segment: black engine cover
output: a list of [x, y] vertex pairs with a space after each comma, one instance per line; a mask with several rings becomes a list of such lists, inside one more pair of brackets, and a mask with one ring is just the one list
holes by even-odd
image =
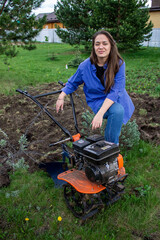
[[85, 140], [81, 139], [73, 143], [74, 150], [77, 155], [78, 153], [78, 158], [82, 157], [85, 163], [85, 173], [88, 179], [93, 182], [98, 182], [96, 183], [100, 184], [110, 183], [116, 180], [118, 171], [118, 162], [117, 158], [120, 151], [117, 145], [113, 143], [105, 141], [101, 136], [97, 135], [93, 135]]
[[97, 182], [99, 184], [111, 183], [117, 179], [118, 167], [118, 162], [116, 157], [113, 162], [108, 162], [105, 164], [101, 165], [97, 165], [97, 166], [92, 164], [88, 164], [85, 169], [85, 173], [88, 179], [93, 182]]
[[117, 145], [113, 143], [108, 142], [104, 140], [102, 140], [97, 142], [96, 142], [85, 147], [83, 149], [82, 153], [85, 157], [88, 162], [92, 162], [92, 163], [100, 165], [105, 163], [109, 161], [113, 161], [118, 155], [120, 151]]

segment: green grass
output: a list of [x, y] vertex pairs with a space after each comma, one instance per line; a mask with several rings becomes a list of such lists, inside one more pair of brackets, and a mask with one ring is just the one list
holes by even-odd
[[[75, 69], [66, 69], [65, 67], [68, 62], [73, 58], [76, 49], [65, 44], [61, 45], [62, 44], [37, 44], [37, 49], [32, 51], [23, 50], [19, 48], [19, 54], [15, 58], [9, 59], [9, 65], [4, 64], [4, 56], [0, 56], [0, 92], [6, 94], [13, 93], [16, 88], [20, 88], [28, 86], [35, 86], [38, 84], [54, 82], [61, 80], [65, 82], [75, 71]], [[54, 53], [55, 60], [50, 59]]]
[[[11, 183], [9, 187], [0, 189], [1, 215], [1, 219], [5, 228], [1, 230], [0, 239], [14, 239], [18, 240], [25, 239], [53, 239], [57, 240], [59, 239], [72, 240], [70, 239], [85, 240], [90, 239], [95, 240], [100, 239], [125, 240], [135, 239], [135, 233], [144, 239], [155, 233], [160, 235], [160, 222], [159, 218], [160, 204], [159, 200], [160, 194], [160, 180], [159, 176], [160, 166], [160, 147], [156, 147], [140, 141], [139, 146], [127, 153], [124, 158], [126, 170], [129, 174], [126, 184], [126, 193], [120, 200], [111, 206], [104, 209], [87, 221], [82, 225], [80, 220], [75, 218], [67, 208], [64, 201], [63, 194], [63, 189], [54, 188], [54, 184], [52, 180], [45, 172], [39, 171], [32, 173], [22, 170], [17, 171], [10, 175], [11, 179]], [[62, 222], [58, 221], [58, 216], [62, 217]], [[29, 221], [24, 220], [28, 217]]]
[[[74, 58], [77, 51], [74, 47], [70, 46], [67, 44], [45, 44], [37, 44], [37, 49], [32, 51], [23, 50], [19, 48], [19, 54], [14, 58], [9, 60], [9, 65], [4, 64], [4, 56], [0, 56], [0, 93], [10, 94], [11, 93], [13, 94], [16, 88], [24, 88], [28, 86], [35, 86], [39, 84], [62, 81], [66, 82], [71, 75], [76, 72], [76, 68], [72, 68], [66, 69], [65, 66]], [[122, 52], [121, 54], [124, 59], [126, 63], [126, 89], [131, 92], [142, 93], [147, 93], [152, 96], [160, 96], [160, 48], [147, 48], [147, 47], [137, 51]], [[85, 59], [89, 57], [89, 53], [82, 52], [81, 57]], [[55, 59], [51, 60], [52, 55], [54, 55]]]

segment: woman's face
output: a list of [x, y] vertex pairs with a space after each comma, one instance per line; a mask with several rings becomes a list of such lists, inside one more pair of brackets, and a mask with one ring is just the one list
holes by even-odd
[[103, 60], [103, 61], [105, 60], [106, 61], [110, 53], [111, 47], [111, 45], [108, 38], [103, 34], [99, 34], [95, 39], [94, 44], [94, 49], [98, 59], [98, 61], [101, 60], [99, 61]]

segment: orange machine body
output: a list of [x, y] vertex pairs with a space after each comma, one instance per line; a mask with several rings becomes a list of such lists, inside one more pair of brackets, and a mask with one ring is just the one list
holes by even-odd
[[[102, 185], [90, 181], [86, 176], [84, 171], [82, 170], [77, 170], [73, 168], [58, 175], [58, 179], [61, 180], [63, 180], [67, 182], [75, 188], [78, 192], [86, 194], [93, 194], [98, 193], [104, 190], [106, 187]], [[118, 159], [117, 157], [119, 169], [118, 172], [118, 177], [125, 175], [125, 169], [123, 166], [123, 158], [121, 154], [119, 154]]]

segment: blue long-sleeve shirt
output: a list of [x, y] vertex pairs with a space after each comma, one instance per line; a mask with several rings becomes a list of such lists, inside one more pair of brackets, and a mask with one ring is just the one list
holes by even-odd
[[[90, 58], [88, 58], [80, 64], [75, 74], [69, 79], [64, 88], [62, 88], [62, 91], [66, 93], [67, 95], [73, 92], [77, 89], [79, 85], [84, 84], [83, 89], [84, 92], [86, 97], [86, 101], [88, 105], [92, 110], [94, 113], [98, 113], [97, 112], [103, 103], [106, 98], [107, 98], [122, 105], [124, 108], [124, 117], [123, 122], [125, 125], [132, 115], [134, 110], [134, 106], [131, 99], [125, 89], [125, 63], [124, 63], [120, 66], [119, 70], [115, 76], [114, 80], [114, 84], [111, 88], [110, 92], [109, 93], [105, 93], [105, 89], [100, 80], [96, 75], [96, 66], [93, 64], [91, 64]], [[107, 68], [107, 64], [105, 64], [104, 66], [105, 70]]]

